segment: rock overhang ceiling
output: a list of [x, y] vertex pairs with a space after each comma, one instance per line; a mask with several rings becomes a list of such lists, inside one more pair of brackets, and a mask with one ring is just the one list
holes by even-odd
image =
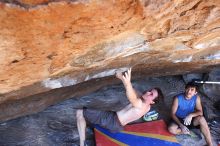
[[[0, 57], [0, 96], [1, 110], [6, 110], [6, 113], [12, 110], [13, 104], [20, 107], [20, 111], [16, 108], [19, 112], [24, 111], [20, 115], [39, 111], [50, 105], [71, 97], [94, 90], [103, 85], [107, 85], [106, 81], [113, 83], [112, 77], [117, 69], [125, 70], [132, 66], [135, 76], [158, 76], [184, 74], [191, 72], [205, 72], [210, 70], [214, 66], [219, 66], [220, 62], [220, 2], [213, 0], [208, 1], [202, 0], [139, 0], [110, 0], [106, 1], [98, 0], [84, 0], [80, 1], [60, 0], [53, 1], [41, 0], [19, 0], [9, 1], [5, 0], [0, 2], [0, 48], [1, 52]], [[80, 93], [66, 95], [62, 88], [74, 85], [75, 90]], [[12, 115], [1, 115], [0, 119], [9, 119], [19, 116], [19, 113]], [[24, 109], [21, 107], [30, 105], [34, 101], [33, 110]], [[83, 89], [89, 82], [93, 82], [92, 89]], [[56, 98], [53, 93], [58, 93]], [[68, 93], [72, 90], [68, 88]]]

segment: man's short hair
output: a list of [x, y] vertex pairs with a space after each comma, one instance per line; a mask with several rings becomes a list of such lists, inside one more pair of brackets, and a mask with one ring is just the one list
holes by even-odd
[[160, 88], [156, 87], [157, 88], [152, 88], [156, 90], [157, 90], [158, 94], [158, 95], [154, 100], [155, 103], [159, 103], [160, 101], [164, 101], [164, 96]]
[[195, 88], [197, 92], [198, 90], [198, 86], [195, 82], [191, 81], [193, 82], [188, 82], [185, 87], [185, 89], [191, 88]]

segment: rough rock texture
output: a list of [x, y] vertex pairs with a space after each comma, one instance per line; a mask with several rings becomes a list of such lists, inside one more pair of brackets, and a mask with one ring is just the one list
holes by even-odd
[[116, 69], [125, 69], [132, 67], [136, 77], [145, 76], [159, 76], [183, 74], [193, 72], [207, 72], [220, 64], [220, 1], [212, 0], [156, 0], [104, 0], [23, 0], [1, 0], [0, 3], [0, 71], [0, 121], [2, 121], [40, 111], [51, 105], [72, 97], [77, 97], [96, 90], [102, 86], [115, 83], [111, 78]]

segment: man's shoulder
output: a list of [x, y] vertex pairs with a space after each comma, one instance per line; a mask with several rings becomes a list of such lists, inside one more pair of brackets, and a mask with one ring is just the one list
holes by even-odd
[[196, 94], [195, 96], [198, 98], [200, 98], [200, 95]]
[[202, 100], [201, 99], [201, 98], [197, 93], [195, 96], [195, 100], [198, 101]]
[[180, 93], [174, 96], [176, 98], [184, 97], [184, 93]]

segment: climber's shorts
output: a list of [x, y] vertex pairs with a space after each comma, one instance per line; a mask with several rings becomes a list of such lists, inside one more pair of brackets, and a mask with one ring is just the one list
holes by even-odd
[[83, 109], [83, 113], [85, 120], [91, 124], [96, 124], [111, 131], [112, 132], [118, 132], [124, 129], [123, 128], [123, 127], [120, 122], [116, 113], [117, 112], [109, 111], [103, 111], [92, 109]]

